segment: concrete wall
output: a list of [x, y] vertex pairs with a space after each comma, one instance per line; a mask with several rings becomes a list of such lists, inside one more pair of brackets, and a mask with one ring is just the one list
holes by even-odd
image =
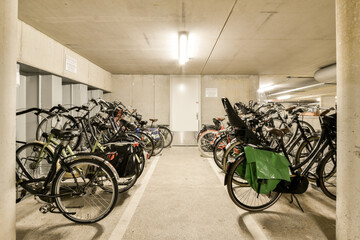
[[137, 109], [138, 112], [143, 115], [143, 119], [147, 120], [150, 118], [158, 118], [160, 124], [169, 124], [170, 120], [170, 75], [113, 75], [112, 92], [110, 98], [112, 100], [118, 100], [122, 102], [126, 105], [130, 105]]
[[[106, 97], [111, 100], [120, 100], [126, 105], [130, 105], [138, 109], [138, 112], [143, 115], [143, 119], [154, 118], [158, 118], [160, 124], [170, 124], [169, 116], [170, 112], [170, 75], [113, 75], [113, 87], [111, 95]], [[213, 117], [223, 117], [225, 113], [221, 103], [221, 97], [224, 96], [228, 97], [232, 103], [239, 101], [247, 102], [250, 100], [256, 100], [256, 92], [259, 82], [258, 76], [252, 75], [248, 76], [228, 75], [224, 76], [220, 75], [207, 75], [202, 76], [201, 91], [201, 100], [202, 108], [201, 119], [202, 123], [211, 123]], [[206, 88], [218, 88], [218, 97], [214, 98], [209, 98], [205, 97], [205, 92]]]
[[[18, 62], [35, 67], [53, 74], [72, 79], [81, 83], [85, 84], [108, 91], [111, 91], [111, 74], [83, 57], [67, 48], [49, 37], [23, 22], [19, 20], [18, 23], [18, 47], [19, 51], [18, 56]], [[66, 69], [66, 59], [70, 58], [73, 59], [77, 66], [76, 71], [70, 71]]]
[[[257, 97], [257, 90], [259, 86], [259, 77], [256, 75], [206, 75], [202, 77], [201, 92], [201, 120], [202, 124], [212, 124], [212, 118], [217, 117], [224, 117], [225, 113], [221, 100], [222, 97], [227, 97], [232, 104], [240, 101], [246, 103], [250, 100], [256, 101]], [[206, 97], [206, 88], [217, 88], [217, 97]]]
[[336, 101], [334, 94], [333, 96], [321, 96], [320, 99], [320, 106], [323, 107], [327, 108], [334, 107], [335, 107]]

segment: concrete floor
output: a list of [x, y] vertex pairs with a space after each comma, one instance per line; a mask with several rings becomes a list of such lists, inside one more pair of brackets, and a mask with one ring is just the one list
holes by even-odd
[[335, 239], [335, 202], [329, 199], [319, 191], [310, 187], [305, 194], [298, 196], [305, 213], [301, 212], [295, 204], [289, 204], [289, 195], [283, 195], [277, 203], [265, 211], [257, 213], [250, 213], [237, 208], [230, 199], [223, 185], [223, 176], [212, 160], [200, 157], [198, 149], [194, 147], [173, 147], [164, 151], [162, 156], [150, 159], [143, 174], [134, 187], [127, 192], [120, 195], [117, 205], [110, 215], [98, 223], [89, 225], [83, 225], [75, 224], [58, 214], [42, 214], [37, 209], [42, 205], [30, 197], [17, 204], [17, 239], [83, 239], [137, 239], [157, 240], [164, 239], [244, 239]]

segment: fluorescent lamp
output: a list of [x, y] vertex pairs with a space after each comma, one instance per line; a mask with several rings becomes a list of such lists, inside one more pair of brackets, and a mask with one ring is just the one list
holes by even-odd
[[274, 93], [268, 96], [282, 95], [280, 94], [288, 93], [301, 90], [314, 87], [322, 85], [324, 85], [324, 83], [317, 83], [319, 84], [315, 84], [302, 87], [297, 88], [284, 91], [276, 93]]
[[275, 87], [275, 85], [268, 85], [270, 86], [266, 86], [258, 89], [257, 92], [262, 93], [273, 90]]
[[182, 65], [186, 63], [189, 59], [188, 58], [188, 33], [186, 32], [180, 32], [179, 35], [179, 64]]
[[277, 97], [278, 100], [283, 100], [291, 98], [291, 95], [285, 95]]

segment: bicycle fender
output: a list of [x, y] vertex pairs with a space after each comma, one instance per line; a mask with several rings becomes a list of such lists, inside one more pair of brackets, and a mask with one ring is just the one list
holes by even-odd
[[70, 163], [80, 159], [89, 159], [89, 158], [97, 160], [102, 162], [109, 167], [112, 172], [114, 175], [117, 181], [121, 180], [115, 168], [107, 161], [105, 159], [90, 153], [80, 153], [75, 155], [77, 157], [70, 158], [72, 159], [67, 159], [66, 163]]
[[[55, 150], [53, 146], [49, 145], [45, 148], [48, 149], [53, 155], [55, 151]], [[33, 142], [38, 143], [45, 146], [46, 144], [47, 143], [40, 141], [36, 140]]]
[[225, 173], [224, 182], [224, 186], [226, 186], [227, 185], [226, 180], [229, 173], [229, 169], [231, 169], [233, 164], [235, 164], [237, 159], [242, 156], [245, 155], [245, 152], [243, 152], [239, 154], [236, 158], [234, 162], [227, 162], [226, 170]]

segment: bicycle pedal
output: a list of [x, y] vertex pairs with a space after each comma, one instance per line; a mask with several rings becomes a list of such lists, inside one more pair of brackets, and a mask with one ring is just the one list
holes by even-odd
[[51, 204], [46, 204], [42, 206], [39, 208], [39, 211], [44, 214], [48, 213], [49, 212], [53, 211], [54, 208], [55, 210], [55, 206]]

